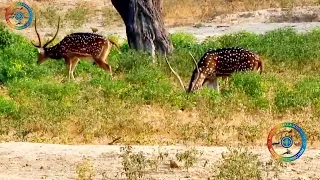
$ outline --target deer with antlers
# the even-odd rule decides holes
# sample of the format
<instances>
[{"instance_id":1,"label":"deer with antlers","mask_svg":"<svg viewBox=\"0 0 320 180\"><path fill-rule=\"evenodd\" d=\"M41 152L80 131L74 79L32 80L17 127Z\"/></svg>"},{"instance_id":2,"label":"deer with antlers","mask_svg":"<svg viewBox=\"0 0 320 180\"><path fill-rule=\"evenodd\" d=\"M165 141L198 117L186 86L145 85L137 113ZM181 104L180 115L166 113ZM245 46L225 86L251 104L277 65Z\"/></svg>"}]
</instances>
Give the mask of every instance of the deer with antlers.
<instances>
[{"instance_id":1,"label":"deer with antlers","mask_svg":"<svg viewBox=\"0 0 320 180\"><path fill-rule=\"evenodd\" d=\"M262 61L259 56L250 51L243 48L235 47L231 47L229 48L222 48L214 50L210 50L205 53L201 58L198 64L190 53L194 61L196 67L193 72L190 81L188 88L186 88L181 79L179 75L173 69L167 59L165 59L170 69L175 75L186 92L190 92L199 89L207 82L208 84L208 88L213 89L219 91L218 77L226 78L230 77L233 73L243 71L257 71L261 74L264 70Z\"/></svg>"},{"instance_id":2,"label":"deer with antlers","mask_svg":"<svg viewBox=\"0 0 320 180\"><path fill-rule=\"evenodd\" d=\"M83 58L90 61L94 61L99 67L105 70L110 72L110 76L112 77L112 70L111 66L107 62L107 56L109 55L112 45L116 46L119 53L121 53L119 45L115 42L100 35L93 33L73 33L68 35L57 44L51 47L46 47L52 42L53 42L57 35L59 30L60 21L60 17L59 17L57 30L53 38L46 43L42 46L40 36L37 30L37 20L35 17L35 30L39 41L39 45L37 45L32 42L33 45L38 48L38 59L37 64L40 64L50 58L53 59L64 59L68 73L68 79L70 82L70 77L75 80L74 76L74 72L77 65L81 58Z\"/></svg>"}]
</instances>

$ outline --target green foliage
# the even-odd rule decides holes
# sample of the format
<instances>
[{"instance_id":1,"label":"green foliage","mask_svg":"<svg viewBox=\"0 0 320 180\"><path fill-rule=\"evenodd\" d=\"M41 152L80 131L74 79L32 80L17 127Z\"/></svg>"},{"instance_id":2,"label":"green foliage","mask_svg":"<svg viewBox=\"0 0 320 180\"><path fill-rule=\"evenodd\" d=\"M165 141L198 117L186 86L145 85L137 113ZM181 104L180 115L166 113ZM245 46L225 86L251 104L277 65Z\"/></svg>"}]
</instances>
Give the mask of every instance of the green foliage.
<instances>
[{"instance_id":1,"label":"green foliage","mask_svg":"<svg viewBox=\"0 0 320 180\"><path fill-rule=\"evenodd\" d=\"M184 166L187 170L188 171L190 167L191 167L195 164L199 157L197 156L201 156L203 153L204 152L200 152L194 148L191 149L184 152L178 153L176 155L177 160L180 162L184 162Z\"/></svg>"},{"instance_id":2,"label":"green foliage","mask_svg":"<svg viewBox=\"0 0 320 180\"><path fill-rule=\"evenodd\" d=\"M221 37L217 39L218 43L222 46L220 47L237 46L238 46L251 49L257 46L259 41L259 35L243 31L242 32L234 33L227 35Z\"/></svg>"},{"instance_id":3,"label":"green foliage","mask_svg":"<svg viewBox=\"0 0 320 180\"><path fill-rule=\"evenodd\" d=\"M255 98L259 97L263 95L264 91L262 76L261 75L254 72L248 72L244 73L238 73L233 76L232 77L231 81L231 85L235 87L235 89L236 89L245 93L249 96Z\"/></svg>"},{"instance_id":4,"label":"green foliage","mask_svg":"<svg viewBox=\"0 0 320 180\"><path fill-rule=\"evenodd\" d=\"M49 74L50 70L48 67L41 66L40 68L35 68L37 67L36 62L36 50L30 42L30 41L25 38L18 35L12 33L5 29L1 31L0 38L2 42L2 48L0 48L0 83L4 83L10 80L13 80L19 78L26 77L26 76L35 78Z\"/></svg>"},{"instance_id":5,"label":"green foliage","mask_svg":"<svg viewBox=\"0 0 320 180\"><path fill-rule=\"evenodd\" d=\"M217 167L219 170L219 174L217 178L220 179L260 179L262 178L261 174L261 170L260 170L263 166L262 162L258 161L258 156L251 153L246 149L241 149L239 150L235 149L231 149L229 153L227 154L222 154L223 160Z\"/></svg>"},{"instance_id":6,"label":"green foliage","mask_svg":"<svg viewBox=\"0 0 320 180\"><path fill-rule=\"evenodd\" d=\"M131 149L133 147L129 146L124 146L126 147L121 147L121 151L123 152L122 156L123 160L122 163L126 177L129 179L137 179L142 178L144 177L146 173L146 169L148 166L148 159L144 156L142 152L137 153L133 153Z\"/></svg>"},{"instance_id":7,"label":"green foliage","mask_svg":"<svg viewBox=\"0 0 320 180\"><path fill-rule=\"evenodd\" d=\"M42 82L37 80L27 79L22 79L24 80L16 81L9 86L11 95L15 96L22 92L19 90L24 89L24 93L29 97L34 96L34 97L51 101L52 100L61 101L65 98L75 96L78 92L79 94L79 87L75 84L59 84L52 82Z\"/></svg>"},{"instance_id":8,"label":"green foliage","mask_svg":"<svg viewBox=\"0 0 320 180\"><path fill-rule=\"evenodd\" d=\"M190 48L194 45L196 44L197 40L192 34L183 32L176 32L178 33L170 34L169 37L172 42L174 47L179 48Z\"/></svg>"},{"instance_id":9,"label":"green foliage","mask_svg":"<svg viewBox=\"0 0 320 180\"><path fill-rule=\"evenodd\" d=\"M5 97L0 96L0 114L5 114L14 113L12 112L16 111L16 107L15 103L11 101L4 98Z\"/></svg>"},{"instance_id":10,"label":"green foliage","mask_svg":"<svg viewBox=\"0 0 320 180\"><path fill-rule=\"evenodd\" d=\"M320 97L320 78L318 77L309 77L311 78L306 78L298 82L295 87L296 87L297 92L305 96L305 98L311 101L312 101Z\"/></svg>"},{"instance_id":11,"label":"green foliage","mask_svg":"<svg viewBox=\"0 0 320 180\"><path fill-rule=\"evenodd\" d=\"M151 66L150 61L151 63L151 59L146 53L134 51L132 51L131 50L126 53L122 53L120 56L121 61L119 61L118 70L122 72L128 72L133 69L143 67L147 68Z\"/></svg>"},{"instance_id":12,"label":"green foliage","mask_svg":"<svg viewBox=\"0 0 320 180\"><path fill-rule=\"evenodd\" d=\"M6 25L5 24L1 22L0 25L0 48L1 50L5 47L10 45L11 44L15 41L14 38L15 36L10 33L7 29Z\"/></svg>"},{"instance_id":13,"label":"green foliage","mask_svg":"<svg viewBox=\"0 0 320 180\"><path fill-rule=\"evenodd\" d=\"M234 46L247 48L267 59L277 63L286 62L288 63L293 61L298 62L307 62L311 61L320 57L320 52L315 50L320 47L320 42L316 40L320 35L320 31L316 29L309 33L303 33L305 34L298 33L291 28L283 28L271 31L270 31L262 35L257 35L253 33L245 32L240 32L222 36L218 37L213 37L206 40L202 44L208 47L215 48L219 48L229 46Z\"/></svg>"},{"instance_id":14,"label":"green foliage","mask_svg":"<svg viewBox=\"0 0 320 180\"><path fill-rule=\"evenodd\" d=\"M210 48L216 48L228 46L241 46L246 47L260 55L265 64L265 71L262 75L253 72L239 73L234 74L227 83L220 80L221 93L210 90L205 87L202 90L187 94L169 69L162 56L157 56L157 64L152 64L152 59L147 53L130 50L127 43L121 45L121 55L113 48L107 60L111 64L115 79L111 79L109 73L88 62L81 61L77 67L75 77L79 82L61 82L60 77L66 79L67 75L65 66L63 61L50 60L40 65L36 65L37 57L37 52L28 39L9 31L4 25L0 25L0 83L8 88L10 100L1 99L0 103L5 105L0 111L7 117L2 123L4 129L0 132L6 132L11 128L17 129L22 137L31 132L49 132L56 136L63 137L62 132L68 133L67 123L75 124L74 132L86 135L86 140L105 135L130 132L134 134L131 139L136 141L142 134L152 136L155 131L153 128L145 129L149 124L137 124L136 120L140 120L140 112L136 111L145 105L156 105L172 113L177 110L201 112L199 118L203 119L210 118L208 122L202 123L211 128L210 132L213 136L216 122L211 119L228 118L239 111L244 111L248 114L267 109L272 113L277 111L281 113L292 109L301 111L305 108L312 109L313 115L319 113L320 101L319 53L320 30L316 30L303 34L296 33L289 29L275 30L262 35L257 35L246 32L210 38L201 43L197 43L196 38L188 33L177 33L169 35L175 49L172 55L167 57L171 65L178 73L187 86L195 66L189 52L195 57L196 61ZM248 131L243 134L253 141L259 139L254 135L259 127L252 126L248 129L240 127L239 131ZM186 137L193 133L195 138L200 137L199 133L193 132L192 126L185 125L184 132L177 132L177 136ZM175 120L169 112L165 117L171 120ZM218 139L207 139L212 143L217 143ZM314 130L314 134L320 131Z\"/></svg>"},{"instance_id":15,"label":"green foliage","mask_svg":"<svg viewBox=\"0 0 320 180\"><path fill-rule=\"evenodd\" d=\"M8 84L9 94L15 101L19 102L20 106L19 111L20 115L26 119L33 116L37 116L31 120L49 120L50 123L57 121L61 121L61 117L65 116L67 114L76 110L76 106L74 106L78 101L76 98L80 92L79 85L71 83L69 84L58 84L58 83L46 80L40 80L28 78L22 78L24 79L13 81Z\"/></svg>"},{"instance_id":16,"label":"green foliage","mask_svg":"<svg viewBox=\"0 0 320 180\"><path fill-rule=\"evenodd\" d=\"M276 94L275 100L275 104L276 106L279 110L302 108L307 107L313 103L315 103L315 104L319 101L320 93L320 79L317 77L313 77L311 78L307 78L302 80L297 83L293 89L283 88L279 89Z\"/></svg>"}]
</instances>

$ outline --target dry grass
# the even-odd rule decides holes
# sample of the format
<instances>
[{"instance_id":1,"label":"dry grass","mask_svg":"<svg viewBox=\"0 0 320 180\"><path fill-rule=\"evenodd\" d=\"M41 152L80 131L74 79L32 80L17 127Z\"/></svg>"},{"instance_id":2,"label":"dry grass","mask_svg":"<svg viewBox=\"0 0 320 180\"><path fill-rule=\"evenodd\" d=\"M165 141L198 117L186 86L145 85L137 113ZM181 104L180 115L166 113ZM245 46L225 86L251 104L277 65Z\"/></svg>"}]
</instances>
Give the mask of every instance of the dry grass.
<instances>
[{"instance_id":1,"label":"dry grass","mask_svg":"<svg viewBox=\"0 0 320 180\"><path fill-rule=\"evenodd\" d=\"M212 19L217 16L224 14L238 12L259 10L267 8L291 8L299 6L309 6L320 5L319 0L282 0L278 1L274 0L264 0L260 1L250 0L201 0L197 1L189 0L163 0L163 14L165 22L167 26L172 26L191 25ZM45 0L34 0L29 3L35 8L39 7L42 12L47 12L46 17L48 24L56 19L56 15L58 14L66 19L66 21L70 22L74 25L79 26L85 22L90 23L88 22L99 24L104 27L118 26L123 23L117 12L111 3L107 3L103 1L99 1L91 2L79 0L70 2L58 0L49 3ZM273 19L275 21L291 20L292 21L307 19L312 19L312 21L316 21L320 17L314 17L317 15L308 15L301 17L297 17L294 15L286 13L281 18ZM89 7L89 10L82 11L77 7L82 7L80 6ZM51 12L55 9L59 9L59 12Z\"/></svg>"},{"instance_id":2,"label":"dry grass","mask_svg":"<svg viewBox=\"0 0 320 180\"><path fill-rule=\"evenodd\" d=\"M173 0L164 0L163 9L163 13L165 18L165 22L170 25L187 25L195 23L201 21L213 18L218 15L237 12L258 10L268 8L290 8L300 6L320 5L318 0L264 0L260 1L252 0L200 0L196 1L190 0L179 0L181 1Z\"/></svg>"},{"instance_id":3,"label":"dry grass","mask_svg":"<svg viewBox=\"0 0 320 180\"><path fill-rule=\"evenodd\" d=\"M271 17L270 20L272 22L276 22L274 23L280 22L278 23L285 22L294 22L292 23L301 22L319 22L320 20L320 15L316 13L304 14L294 14L290 11L285 11L287 12L282 12L280 16L276 17Z\"/></svg>"}]
</instances>

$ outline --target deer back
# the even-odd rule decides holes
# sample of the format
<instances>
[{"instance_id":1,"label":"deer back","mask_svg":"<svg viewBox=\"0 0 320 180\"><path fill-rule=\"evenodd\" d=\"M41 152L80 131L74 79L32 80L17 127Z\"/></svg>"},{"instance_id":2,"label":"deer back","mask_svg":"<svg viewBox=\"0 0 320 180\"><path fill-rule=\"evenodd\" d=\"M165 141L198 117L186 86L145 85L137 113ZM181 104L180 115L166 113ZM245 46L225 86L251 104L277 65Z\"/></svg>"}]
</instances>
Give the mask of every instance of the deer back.
<instances>
[{"instance_id":1,"label":"deer back","mask_svg":"<svg viewBox=\"0 0 320 180\"><path fill-rule=\"evenodd\" d=\"M79 56L89 56L98 57L101 53L103 49L103 48L108 42L108 40L104 37L100 35L92 33L75 33L68 35L56 45L52 47L47 49L47 52L50 57L57 58L65 57L69 55L69 53L73 53L78 55Z\"/></svg>"}]
</instances>

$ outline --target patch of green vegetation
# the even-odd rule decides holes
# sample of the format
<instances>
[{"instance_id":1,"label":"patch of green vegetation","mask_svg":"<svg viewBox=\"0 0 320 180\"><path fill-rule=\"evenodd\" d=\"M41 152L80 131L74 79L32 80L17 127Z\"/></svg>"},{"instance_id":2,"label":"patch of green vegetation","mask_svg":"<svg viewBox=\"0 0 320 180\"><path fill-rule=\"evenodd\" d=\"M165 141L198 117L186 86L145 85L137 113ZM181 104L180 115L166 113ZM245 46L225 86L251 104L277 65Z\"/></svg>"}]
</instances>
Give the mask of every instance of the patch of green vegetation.
<instances>
[{"instance_id":1,"label":"patch of green vegetation","mask_svg":"<svg viewBox=\"0 0 320 180\"><path fill-rule=\"evenodd\" d=\"M185 48L189 48L194 45L196 44L197 40L191 33L179 32L176 33L168 35L172 42L174 47Z\"/></svg>"},{"instance_id":2,"label":"patch of green vegetation","mask_svg":"<svg viewBox=\"0 0 320 180\"><path fill-rule=\"evenodd\" d=\"M319 51L315 51L315 49L320 47L320 42L316 40L320 35L320 29L315 29L308 33L297 33L294 29L290 28L280 28L282 29L273 30L261 35L257 35L253 33L245 32L234 33L226 35L219 37L215 37L207 39L203 44L208 47L215 47L217 48L229 46L238 46L242 47L247 48L259 54L263 59L267 59L274 63L279 63L284 62L289 64L294 63L312 63L313 60L318 60L320 53Z\"/></svg>"},{"instance_id":3,"label":"patch of green vegetation","mask_svg":"<svg viewBox=\"0 0 320 180\"><path fill-rule=\"evenodd\" d=\"M210 48L218 48L228 46L243 46L258 54L265 63L265 72L261 74L250 72L234 74L226 83L219 79L222 88L220 93L210 90L205 87L201 90L188 94L183 90L165 62L163 57L159 56L156 64L152 64L152 59L147 53L130 50L127 43L121 44L121 55L113 48L108 58L113 70L115 79L111 80L109 73L88 62L81 61L78 65L74 76L80 82L60 82L60 78L67 79L67 72L63 61L49 60L40 65L36 65L37 57L37 51L27 39L11 32L2 24L0 30L0 83L9 90L10 102L16 105L5 110L7 118L0 117L5 133L12 129L24 136L29 134L29 138L35 141L43 141L41 138L30 137L34 133L42 134L44 138L48 140L58 136L62 142L68 142L78 136L84 137L81 141L87 142L104 136L111 137L118 134L126 136L126 142L146 143L147 139L152 139L168 127L158 128L148 121L149 116L144 114L145 107L158 107L147 113L152 118L154 113L166 120L161 125L170 127L170 132L165 132L168 137L174 134L177 141L182 140L203 141L209 144L220 144L219 135L227 131L228 122L233 120L235 114L243 113L248 116L263 112L267 117L275 117L274 114L286 115L287 111L295 110L299 112L310 113L310 117L316 116L319 112L320 102L320 79L318 70L320 66L319 42L320 36L319 29L301 35L289 29L281 29L258 35L246 32L210 38L201 43L197 42L195 37L186 33L179 33L171 34L169 38L173 41L174 51L168 58L172 67L176 70L187 85L195 65L189 52L198 60ZM240 131L249 131L245 135L248 141L254 143L262 139L253 135L258 131L262 131L261 123L247 128L240 122L232 129L228 130L235 138ZM185 119L189 118L198 123L184 123L174 124L174 122L181 122L181 118ZM319 133L319 128L312 130L313 135ZM183 114L176 116L177 111ZM196 114L194 117L186 113ZM204 136L204 131L209 136ZM315 141L320 139L315 136Z\"/></svg>"},{"instance_id":4,"label":"patch of green vegetation","mask_svg":"<svg viewBox=\"0 0 320 180\"><path fill-rule=\"evenodd\" d=\"M122 163L126 177L129 179L137 179L142 178L144 177L146 173L146 169L148 166L148 160L144 155L142 152L137 153L133 153L131 149L133 147L129 146L124 146L126 147L121 148L122 153L123 152L122 156L123 160Z\"/></svg>"},{"instance_id":5,"label":"patch of green vegetation","mask_svg":"<svg viewBox=\"0 0 320 180\"><path fill-rule=\"evenodd\" d=\"M259 160L258 155L252 153L248 148L240 147L237 148L228 148L229 151L226 153L222 153L222 158L220 162L214 168L219 172L215 174L217 175L213 175L214 179L254 179L262 179L262 177L268 178L279 178L279 174L284 166L282 161L275 160L271 158L268 162L263 162Z\"/></svg>"},{"instance_id":6,"label":"patch of green vegetation","mask_svg":"<svg viewBox=\"0 0 320 180\"><path fill-rule=\"evenodd\" d=\"M15 110L16 112L16 107L15 103L11 101L4 98L5 97L0 96L0 114L3 115L9 114L14 112Z\"/></svg>"},{"instance_id":7,"label":"patch of green vegetation","mask_svg":"<svg viewBox=\"0 0 320 180\"><path fill-rule=\"evenodd\" d=\"M227 154L222 155L223 159L222 161L217 167L219 171L219 175L216 177L219 179L260 179L262 178L260 169L263 167L263 163L258 160L258 156L247 151L249 150L245 149L243 150L241 149L239 150L235 149L231 149L229 153Z\"/></svg>"},{"instance_id":8,"label":"patch of green vegetation","mask_svg":"<svg viewBox=\"0 0 320 180\"><path fill-rule=\"evenodd\" d=\"M202 152L201 152L195 149L196 148L192 148L183 152L179 153L176 154L176 157L179 162L183 162L184 166L187 170L188 171L190 167L191 167L195 164L199 157L197 156L200 156L204 153Z\"/></svg>"},{"instance_id":9,"label":"patch of green vegetation","mask_svg":"<svg viewBox=\"0 0 320 180\"><path fill-rule=\"evenodd\" d=\"M2 41L2 48L0 48L0 83L4 83L10 80L14 80L14 79L26 77L30 77L34 78L41 77L48 75L52 69L50 67L40 66L36 66L37 57L36 53L37 51L35 47L31 44L29 40L19 35L11 33L6 29L2 29L0 37L0 41Z\"/></svg>"},{"instance_id":10,"label":"patch of green vegetation","mask_svg":"<svg viewBox=\"0 0 320 180\"><path fill-rule=\"evenodd\" d=\"M275 100L275 104L278 110L303 108L310 107L312 104L316 105L318 101L319 103L320 91L320 81L319 77L311 77L303 79L296 84L293 89L283 88L278 90L276 94Z\"/></svg>"}]
</instances>

